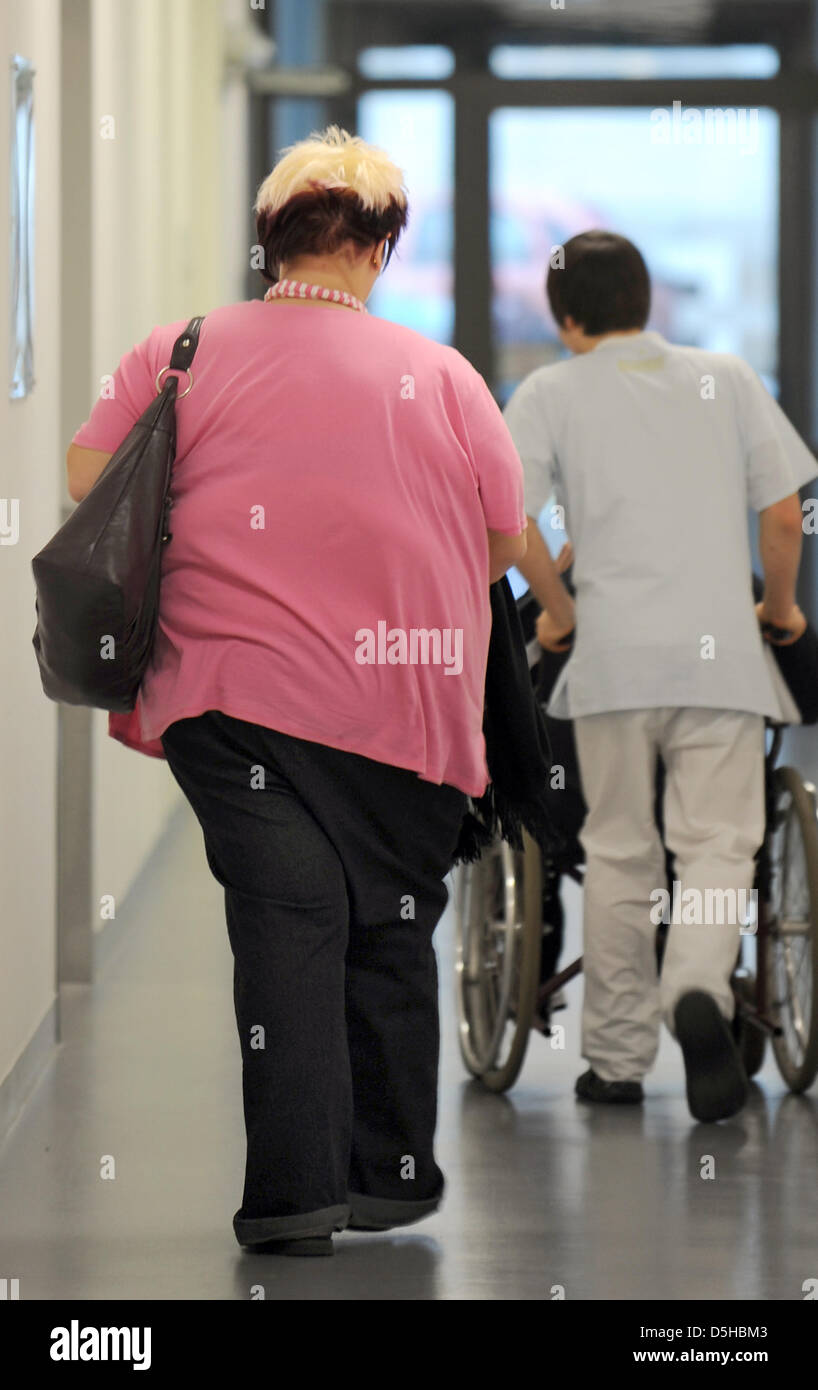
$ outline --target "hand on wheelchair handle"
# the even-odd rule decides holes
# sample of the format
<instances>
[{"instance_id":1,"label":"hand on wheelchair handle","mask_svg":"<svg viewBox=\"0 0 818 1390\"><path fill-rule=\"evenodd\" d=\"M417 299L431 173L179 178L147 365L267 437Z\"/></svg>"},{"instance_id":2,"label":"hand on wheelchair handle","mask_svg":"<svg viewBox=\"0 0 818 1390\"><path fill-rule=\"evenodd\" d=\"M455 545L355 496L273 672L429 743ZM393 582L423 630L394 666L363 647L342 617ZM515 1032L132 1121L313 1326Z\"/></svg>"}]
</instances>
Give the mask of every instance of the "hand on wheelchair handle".
<instances>
[{"instance_id":1,"label":"hand on wheelchair handle","mask_svg":"<svg viewBox=\"0 0 818 1390\"><path fill-rule=\"evenodd\" d=\"M548 611L544 609L538 617L536 627L536 635L540 645L549 651L556 653L564 653L572 648L575 634L575 625L568 629L559 626L554 623Z\"/></svg>"},{"instance_id":2,"label":"hand on wheelchair handle","mask_svg":"<svg viewBox=\"0 0 818 1390\"><path fill-rule=\"evenodd\" d=\"M772 645L783 646L791 645L803 635L807 625L806 617L798 606L794 605L787 616L786 625L779 625L770 621L763 602L756 605L756 614L760 624L763 638Z\"/></svg>"}]
</instances>

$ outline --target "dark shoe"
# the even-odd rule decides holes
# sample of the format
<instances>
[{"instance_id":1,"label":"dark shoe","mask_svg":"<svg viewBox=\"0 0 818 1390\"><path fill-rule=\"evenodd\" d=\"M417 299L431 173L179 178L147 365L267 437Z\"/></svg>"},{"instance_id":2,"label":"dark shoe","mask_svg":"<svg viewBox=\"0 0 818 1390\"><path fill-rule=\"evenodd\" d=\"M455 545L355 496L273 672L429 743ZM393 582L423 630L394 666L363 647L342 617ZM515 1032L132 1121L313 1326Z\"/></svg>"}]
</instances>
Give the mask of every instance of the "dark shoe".
<instances>
[{"instance_id":1,"label":"dark shoe","mask_svg":"<svg viewBox=\"0 0 818 1390\"><path fill-rule=\"evenodd\" d=\"M334 1256L334 1251L332 1235L290 1239L272 1240L246 1247L248 1253L269 1255L268 1254L291 1256Z\"/></svg>"},{"instance_id":2,"label":"dark shoe","mask_svg":"<svg viewBox=\"0 0 818 1390\"><path fill-rule=\"evenodd\" d=\"M714 998L702 991L691 991L681 997L674 1011L676 1036L682 1051L686 1074L688 1104L693 1117L702 1122L713 1122L731 1117L743 1107L748 1095L748 1084L742 1061L734 1040L730 1023L721 1012Z\"/></svg>"},{"instance_id":3,"label":"dark shoe","mask_svg":"<svg viewBox=\"0 0 818 1390\"><path fill-rule=\"evenodd\" d=\"M419 1201L409 1201L372 1197L364 1194L348 1193L348 1199L351 1209L347 1230L384 1232L393 1228L412 1224L433 1214L439 1208L442 1198L442 1192L436 1197Z\"/></svg>"},{"instance_id":4,"label":"dark shoe","mask_svg":"<svg viewBox=\"0 0 818 1390\"><path fill-rule=\"evenodd\" d=\"M310 1255L333 1255L332 1233L345 1227L349 1214L349 1205L338 1204L334 1206L300 1214L271 1217L244 1217L241 1208L233 1217L233 1229L239 1245L250 1252Z\"/></svg>"},{"instance_id":5,"label":"dark shoe","mask_svg":"<svg viewBox=\"0 0 818 1390\"><path fill-rule=\"evenodd\" d=\"M578 1078L575 1087L577 1098L589 1101L613 1104L640 1104L643 1100L643 1089L640 1081L606 1081L597 1076L592 1068Z\"/></svg>"}]
</instances>

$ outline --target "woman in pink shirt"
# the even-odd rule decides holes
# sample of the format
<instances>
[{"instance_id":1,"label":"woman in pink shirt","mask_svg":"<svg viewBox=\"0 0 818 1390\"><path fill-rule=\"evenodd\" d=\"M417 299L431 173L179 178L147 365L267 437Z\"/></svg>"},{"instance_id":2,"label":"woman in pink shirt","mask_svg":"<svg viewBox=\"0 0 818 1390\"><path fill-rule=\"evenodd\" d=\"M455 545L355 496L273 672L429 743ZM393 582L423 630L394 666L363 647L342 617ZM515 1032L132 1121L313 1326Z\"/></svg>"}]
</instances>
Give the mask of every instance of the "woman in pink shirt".
<instances>
[{"instance_id":1,"label":"woman in pink shirt","mask_svg":"<svg viewBox=\"0 0 818 1390\"><path fill-rule=\"evenodd\" d=\"M256 208L266 298L216 308L203 320L190 392L178 400L171 542L164 548L157 642L132 715L109 715L110 735L149 755L165 758L201 823L209 867L224 889L243 1071L247 1158L243 1200L232 1224L242 1247L281 1253L331 1253L333 1230L403 1226L437 1209L444 1185L434 1154L438 1052L437 979L432 935L447 900L444 884L469 798L482 795L488 779L482 730L483 691L490 622L488 588L526 549L521 465L503 420L483 380L459 353L367 313L364 303L408 220L402 175L384 153L333 127L287 150L259 190ZM127 354L69 450L70 490L79 501L149 401L185 320L161 327Z\"/></svg>"}]
</instances>

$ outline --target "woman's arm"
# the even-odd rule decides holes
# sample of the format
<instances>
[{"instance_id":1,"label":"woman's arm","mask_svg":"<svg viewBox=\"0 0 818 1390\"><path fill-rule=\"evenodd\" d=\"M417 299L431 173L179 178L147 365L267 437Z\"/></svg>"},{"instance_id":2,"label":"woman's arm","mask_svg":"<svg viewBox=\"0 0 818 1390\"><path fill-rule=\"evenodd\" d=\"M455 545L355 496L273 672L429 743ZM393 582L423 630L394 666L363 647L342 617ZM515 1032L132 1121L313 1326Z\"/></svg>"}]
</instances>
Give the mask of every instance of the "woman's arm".
<instances>
[{"instance_id":1,"label":"woman's arm","mask_svg":"<svg viewBox=\"0 0 818 1390\"><path fill-rule=\"evenodd\" d=\"M66 463L69 494L74 501L79 502L87 495L112 456L111 454L71 444L68 450Z\"/></svg>"},{"instance_id":2,"label":"woman's arm","mask_svg":"<svg viewBox=\"0 0 818 1390\"><path fill-rule=\"evenodd\" d=\"M517 565L526 553L527 531L514 535L509 535L503 532L488 530L489 560L489 583L496 583L512 565Z\"/></svg>"}]
</instances>

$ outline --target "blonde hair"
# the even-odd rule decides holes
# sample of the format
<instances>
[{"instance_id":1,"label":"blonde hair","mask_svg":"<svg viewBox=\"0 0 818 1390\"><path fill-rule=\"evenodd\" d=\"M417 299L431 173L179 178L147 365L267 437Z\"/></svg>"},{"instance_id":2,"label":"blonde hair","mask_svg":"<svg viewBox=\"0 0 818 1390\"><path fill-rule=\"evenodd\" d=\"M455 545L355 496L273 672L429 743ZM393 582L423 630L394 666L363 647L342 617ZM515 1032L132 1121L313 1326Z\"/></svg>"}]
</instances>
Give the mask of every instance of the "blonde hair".
<instances>
[{"instance_id":1,"label":"blonde hair","mask_svg":"<svg viewBox=\"0 0 818 1390\"><path fill-rule=\"evenodd\" d=\"M271 172L259 187L254 208L256 213L276 214L294 195L320 189L350 189L356 194L364 210L382 213L392 204L406 209L407 199L403 171L394 164L383 150L332 124L323 132L313 132L309 137L286 148Z\"/></svg>"},{"instance_id":2,"label":"blonde hair","mask_svg":"<svg viewBox=\"0 0 818 1390\"><path fill-rule=\"evenodd\" d=\"M277 281L280 267L303 255L337 254L348 242L364 248L386 242L385 265L389 260L408 221L408 205L402 172L383 151L333 125L286 149L270 174L259 187L255 205L258 242L264 253L264 264L258 267L265 281Z\"/></svg>"}]
</instances>

